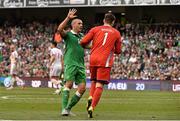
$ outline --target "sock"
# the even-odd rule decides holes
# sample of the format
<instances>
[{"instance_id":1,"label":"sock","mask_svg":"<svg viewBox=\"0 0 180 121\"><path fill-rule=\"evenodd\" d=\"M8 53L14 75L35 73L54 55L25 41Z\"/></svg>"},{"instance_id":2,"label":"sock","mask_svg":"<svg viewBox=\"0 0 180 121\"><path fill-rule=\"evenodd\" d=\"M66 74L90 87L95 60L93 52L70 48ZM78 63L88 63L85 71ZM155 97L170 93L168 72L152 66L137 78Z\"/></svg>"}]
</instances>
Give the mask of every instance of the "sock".
<instances>
[{"instance_id":1,"label":"sock","mask_svg":"<svg viewBox=\"0 0 180 121\"><path fill-rule=\"evenodd\" d=\"M72 96L70 103L68 104L67 109L70 109L77 104L81 97L81 95L77 90L75 94L73 97Z\"/></svg>"},{"instance_id":2,"label":"sock","mask_svg":"<svg viewBox=\"0 0 180 121\"><path fill-rule=\"evenodd\" d=\"M67 106L69 98L70 89L66 87L65 87L62 92L62 110L64 110Z\"/></svg>"},{"instance_id":3,"label":"sock","mask_svg":"<svg viewBox=\"0 0 180 121\"><path fill-rule=\"evenodd\" d=\"M15 80L20 83L20 86L23 86L24 84L23 80L18 77L16 77Z\"/></svg>"},{"instance_id":4,"label":"sock","mask_svg":"<svg viewBox=\"0 0 180 121\"><path fill-rule=\"evenodd\" d=\"M99 101L101 97L103 90L104 89L100 87L96 87L96 89L94 93L91 106L93 107L93 110L95 108Z\"/></svg>"},{"instance_id":5,"label":"sock","mask_svg":"<svg viewBox=\"0 0 180 121\"><path fill-rule=\"evenodd\" d=\"M53 84L58 85L59 83L56 79L52 78L51 81Z\"/></svg>"},{"instance_id":6,"label":"sock","mask_svg":"<svg viewBox=\"0 0 180 121\"><path fill-rule=\"evenodd\" d=\"M62 80L58 80L58 82L62 88L63 84Z\"/></svg>"},{"instance_id":7,"label":"sock","mask_svg":"<svg viewBox=\"0 0 180 121\"><path fill-rule=\"evenodd\" d=\"M11 79L11 86L13 87L15 82L15 78L13 76Z\"/></svg>"},{"instance_id":8,"label":"sock","mask_svg":"<svg viewBox=\"0 0 180 121\"><path fill-rule=\"evenodd\" d=\"M91 80L91 85L89 95L91 97L93 97L96 87L96 82L92 81Z\"/></svg>"}]
</instances>

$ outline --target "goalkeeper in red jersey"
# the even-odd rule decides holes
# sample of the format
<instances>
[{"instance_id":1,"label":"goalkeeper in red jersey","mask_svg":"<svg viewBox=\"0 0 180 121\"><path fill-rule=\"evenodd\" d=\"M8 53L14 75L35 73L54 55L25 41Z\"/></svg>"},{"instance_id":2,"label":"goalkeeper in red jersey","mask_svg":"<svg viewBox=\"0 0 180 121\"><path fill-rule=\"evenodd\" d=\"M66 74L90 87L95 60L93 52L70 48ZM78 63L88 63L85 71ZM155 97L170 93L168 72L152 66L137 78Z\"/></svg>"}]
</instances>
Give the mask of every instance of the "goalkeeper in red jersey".
<instances>
[{"instance_id":1,"label":"goalkeeper in red jersey","mask_svg":"<svg viewBox=\"0 0 180 121\"><path fill-rule=\"evenodd\" d=\"M102 95L104 85L109 83L110 79L110 73L113 62L114 53L116 54L120 54L121 50L121 36L119 31L112 27L114 24L116 18L115 17L111 12L105 14L103 22L104 22L104 25L100 26L97 26L91 29L84 37L81 41L80 44L85 48L92 40L92 45L90 55L90 65L91 81L91 85L90 90L87 107L88 115L89 118L93 118L92 114L101 97L101 93Z\"/></svg>"}]
</instances>

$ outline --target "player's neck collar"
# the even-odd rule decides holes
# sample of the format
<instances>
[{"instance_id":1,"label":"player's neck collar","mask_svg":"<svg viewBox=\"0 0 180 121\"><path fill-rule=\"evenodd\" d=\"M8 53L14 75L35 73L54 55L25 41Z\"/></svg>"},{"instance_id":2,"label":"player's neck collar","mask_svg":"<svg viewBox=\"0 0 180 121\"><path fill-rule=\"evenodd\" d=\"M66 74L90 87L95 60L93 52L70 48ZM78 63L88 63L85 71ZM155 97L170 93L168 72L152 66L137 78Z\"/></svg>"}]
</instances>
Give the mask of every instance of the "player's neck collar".
<instances>
[{"instance_id":1,"label":"player's neck collar","mask_svg":"<svg viewBox=\"0 0 180 121\"><path fill-rule=\"evenodd\" d=\"M111 25L109 24L104 24L104 26L108 26L111 27Z\"/></svg>"},{"instance_id":2,"label":"player's neck collar","mask_svg":"<svg viewBox=\"0 0 180 121\"><path fill-rule=\"evenodd\" d=\"M78 35L78 33L72 30L71 29L71 33L74 34Z\"/></svg>"}]
</instances>

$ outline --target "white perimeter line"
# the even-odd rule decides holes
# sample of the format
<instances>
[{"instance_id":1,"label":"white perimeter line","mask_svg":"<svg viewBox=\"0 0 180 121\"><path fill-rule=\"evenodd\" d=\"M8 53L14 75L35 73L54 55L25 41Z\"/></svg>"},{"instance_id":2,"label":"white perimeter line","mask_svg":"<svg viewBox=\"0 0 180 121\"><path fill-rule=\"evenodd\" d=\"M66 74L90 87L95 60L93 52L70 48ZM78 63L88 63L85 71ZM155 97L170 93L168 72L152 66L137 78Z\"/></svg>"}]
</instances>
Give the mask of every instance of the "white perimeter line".
<instances>
[{"instance_id":1,"label":"white perimeter line","mask_svg":"<svg viewBox=\"0 0 180 121\"><path fill-rule=\"evenodd\" d=\"M58 99L62 97L57 98L57 97L52 98L51 96L51 98L45 97L40 98L42 97L22 97L6 95L7 96L1 96L0 99L6 100L9 99L22 100L26 99L33 100L33 99L40 100L60 100ZM118 98L107 98L109 99L105 98L100 99L105 101L109 100L114 101L121 101L126 100L127 101L128 100L133 101L138 99L134 98L129 98L127 99L123 97L122 98L120 97ZM180 102L180 99L174 98L176 99L170 98L163 98L159 99L156 100L162 100L164 101L165 100L179 100ZM141 101L148 101L151 99L141 99ZM82 98L81 100L88 100L86 98Z\"/></svg>"}]
</instances>

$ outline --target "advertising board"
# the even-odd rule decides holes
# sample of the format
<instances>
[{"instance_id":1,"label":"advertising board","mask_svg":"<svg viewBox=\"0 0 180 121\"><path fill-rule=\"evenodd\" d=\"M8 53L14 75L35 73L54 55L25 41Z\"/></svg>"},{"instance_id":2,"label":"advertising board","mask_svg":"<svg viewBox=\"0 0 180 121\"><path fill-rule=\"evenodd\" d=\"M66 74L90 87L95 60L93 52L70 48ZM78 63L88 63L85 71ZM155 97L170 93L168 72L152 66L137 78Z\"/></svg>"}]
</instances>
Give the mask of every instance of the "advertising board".
<instances>
[{"instance_id":1,"label":"advertising board","mask_svg":"<svg viewBox=\"0 0 180 121\"><path fill-rule=\"evenodd\" d=\"M113 90L127 90L144 91L173 91L175 92L180 91L180 81L173 81L151 80L126 80L116 79L112 79L110 83L104 87L106 88L104 89ZM20 78L25 82L25 86L28 87L41 88L39 87L46 88L57 88L57 86L60 87L60 85L56 85L52 84L52 82L48 79L50 78L33 77L23 77L25 78ZM86 87L89 88L90 88L91 83L90 79L86 79ZM3 80L7 80L5 79L10 77L0 77L1 86L3 84ZM73 88L77 88L78 87L74 84ZM19 85L18 83L15 85Z\"/></svg>"},{"instance_id":2,"label":"advertising board","mask_svg":"<svg viewBox=\"0 0 180 121\"><path fill-rule=\"evenodd\" d=\"M34 7L32 8L37 8L42 7L40 8L51 7L87 7L95 7L100 6L104 7L109 6L147 6L172 5L180 5L180 0L1 0L0 3L0 8L29 8Z\"/></svg>"}]
</instances>

